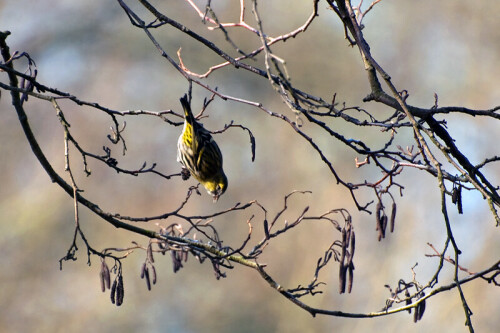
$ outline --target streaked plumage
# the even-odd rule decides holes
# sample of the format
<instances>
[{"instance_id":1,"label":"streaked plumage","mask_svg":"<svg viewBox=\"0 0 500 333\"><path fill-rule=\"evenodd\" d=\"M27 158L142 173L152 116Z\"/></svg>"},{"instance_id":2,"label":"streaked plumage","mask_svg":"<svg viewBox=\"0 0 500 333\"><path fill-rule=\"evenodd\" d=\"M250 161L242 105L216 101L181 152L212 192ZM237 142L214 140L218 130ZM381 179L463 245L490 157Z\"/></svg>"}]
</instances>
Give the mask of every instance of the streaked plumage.
<instances>
[{"instance_id":1,"label":"streaked plumage","mask_svg":"<svg viewBox=\"0 0 500 333\"><path fill-rule=\"evenodd\" d=\"M178 148L177 159L190 173L195 178L204 186L207 191L213 198L214 202L226 191L228 184L227 178L223 170L223 159L222 154L217 144L208 131L199 123L195 119L193 115L186 94L180 99L184 112L185 118L183 130L178 141Z\"/></svg>"}]
</instances>

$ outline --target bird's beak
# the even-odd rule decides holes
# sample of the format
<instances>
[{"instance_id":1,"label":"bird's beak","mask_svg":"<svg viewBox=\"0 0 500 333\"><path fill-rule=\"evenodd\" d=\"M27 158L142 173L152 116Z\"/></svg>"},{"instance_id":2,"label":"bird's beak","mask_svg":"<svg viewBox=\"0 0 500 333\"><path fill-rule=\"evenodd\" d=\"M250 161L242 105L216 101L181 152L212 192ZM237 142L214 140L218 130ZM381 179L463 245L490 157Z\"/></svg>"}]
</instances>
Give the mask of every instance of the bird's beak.
<instances>
[{"instance_id":1,"label":"bird's beak","mask_svg":"<svg viewBox=\"0 0 500 333\"><path fill-rule=\"evenodd\" d=\"M213 197L213 203L216 203L218 201L220 194L214 194Z\"/></svg>"}]
</instances>

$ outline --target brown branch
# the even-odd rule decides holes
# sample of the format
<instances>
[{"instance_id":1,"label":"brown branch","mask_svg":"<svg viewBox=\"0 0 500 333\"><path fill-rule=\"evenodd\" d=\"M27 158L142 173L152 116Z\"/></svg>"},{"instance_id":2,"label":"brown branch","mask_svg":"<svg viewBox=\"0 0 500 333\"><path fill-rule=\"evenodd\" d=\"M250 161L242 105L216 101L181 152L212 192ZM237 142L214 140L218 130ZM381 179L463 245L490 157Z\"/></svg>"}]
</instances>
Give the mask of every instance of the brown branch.
<instances>
[{"instance_id":1,"label":"brown branch","mask_svg":"<svg viewBox=\"0 0 500 333\"><path fill-rule=\"evenodd\" d=\"M454 265L456 264L455 260L454 260L449 256L444 257L444 253L439 253L439 252L431 243L427 243L427 245L428 245L434 250L435 254L425 254L426 257L443 257L445 261L450 263ZM467 273L467 274L472 275L477 274L474 272L472 272L465 268L459 265L457 265L460 270Z\"/></svg>"}]
</instances>

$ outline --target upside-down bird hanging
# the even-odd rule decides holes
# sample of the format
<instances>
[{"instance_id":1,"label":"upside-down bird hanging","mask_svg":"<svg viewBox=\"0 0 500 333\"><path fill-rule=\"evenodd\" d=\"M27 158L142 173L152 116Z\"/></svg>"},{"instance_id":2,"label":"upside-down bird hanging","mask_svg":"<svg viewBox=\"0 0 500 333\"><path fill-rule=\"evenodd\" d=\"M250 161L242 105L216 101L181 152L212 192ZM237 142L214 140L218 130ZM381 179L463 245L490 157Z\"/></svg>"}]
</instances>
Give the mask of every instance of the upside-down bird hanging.
<instances>
[{"instance_id":1,"label":"upside-down bird hanging","mask_svg":"<svg viewBox=\"0 0 500 333\"><path fill-rule=\"evenodd\" d=\"M217 144L209 132L199 123L195 120L186 94L180 100L183 108L185 117L183 130L178 140L178 147L177 160L189 171L191 175L201 183L212 197L215 203L226 190L228 186L228 181L223 169L223 159L222 154Z\"/></svg>"}]
</instances>

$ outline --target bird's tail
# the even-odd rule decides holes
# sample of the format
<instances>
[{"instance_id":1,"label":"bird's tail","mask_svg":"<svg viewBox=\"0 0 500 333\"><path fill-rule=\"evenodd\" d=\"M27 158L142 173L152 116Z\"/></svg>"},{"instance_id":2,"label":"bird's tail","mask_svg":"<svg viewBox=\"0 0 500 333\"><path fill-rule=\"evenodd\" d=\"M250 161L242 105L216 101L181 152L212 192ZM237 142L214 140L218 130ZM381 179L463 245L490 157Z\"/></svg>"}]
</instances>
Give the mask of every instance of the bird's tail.
<instances>
[{"instance_id":1,"label":"bird's tail","mask_svg":"<svg viewBox=\"0 0 500 333\"><path fill-rule=\"evenodd\" d=\"M194 117L189 103L187 98L187 94L185 94L181 99L180 97L180 101L184 111L186 121L191 124L194 123Z\"/></svg>"}]
</instances>

